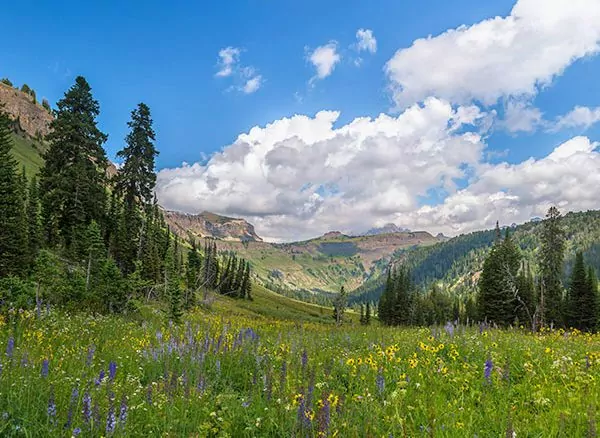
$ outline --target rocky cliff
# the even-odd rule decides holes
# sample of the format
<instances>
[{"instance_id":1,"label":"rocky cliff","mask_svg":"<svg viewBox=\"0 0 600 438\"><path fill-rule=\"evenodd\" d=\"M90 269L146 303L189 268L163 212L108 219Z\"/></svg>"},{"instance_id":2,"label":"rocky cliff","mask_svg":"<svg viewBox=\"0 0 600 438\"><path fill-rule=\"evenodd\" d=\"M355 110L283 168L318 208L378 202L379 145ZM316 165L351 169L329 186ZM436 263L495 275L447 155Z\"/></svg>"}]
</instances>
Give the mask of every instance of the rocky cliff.
<instances>
[{"instance_id":1,"label":"rocky cliff","mask_svg":"<svg viewBox=\"0 0 600 438\"><path fill-rule=\"evenodd\" d=\"M4 109L12 119L18 122L18 128L28 137L37 139L49 134L49 123L53 120L53 116L44 108L38 104L34 104L31 96L5 84L0 82L0 103L4 105Z\"/></svg>"},{"instance_id":2,"label":"rocky cliff","mask_svg":"<svg viewBox=\"0 0 600 438\"><path fill-rule=\"evenodd\" d=\"M190 214L172 211L164 211L165 218L172 231L183 237L187 238L190 234L195 237L199 238L206 237L212 237L227 241L250 242L262 242L262 240L255 232L253 225L242 219L227 217L208 212L203 212L199 214Z\"/></svg>"}]
</instances>

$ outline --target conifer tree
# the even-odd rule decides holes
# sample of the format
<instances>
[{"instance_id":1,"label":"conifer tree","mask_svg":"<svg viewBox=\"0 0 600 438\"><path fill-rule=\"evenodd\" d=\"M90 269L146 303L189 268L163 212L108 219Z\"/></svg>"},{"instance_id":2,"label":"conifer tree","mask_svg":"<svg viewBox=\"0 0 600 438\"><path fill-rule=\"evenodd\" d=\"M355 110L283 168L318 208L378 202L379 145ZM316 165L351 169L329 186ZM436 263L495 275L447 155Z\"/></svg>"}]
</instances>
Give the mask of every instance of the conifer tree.
<instances>
[{"instance_id":1,"label":"conifer tree","mask_svg":"<svg viewBox=\"0 0 600 438\"><path fill-rule=\"evenodd\" d=\"M251 269L250 263L246 261L246 268L244 274L244 279L242 284L243 298L250 299L248 300L253 300L252 295Z\"/></svg>"},{"instance_id":2,"label":"conifer tree","mask_svg":"<svg viewBox=\"0 0 600 438\"><path fill-rule=\"evenodd\" d=\"M364 306L361 302L360 307L360 316L359 321L361 325L365 325L365 311Z\"/></svg>"},{"instance_id":3,"label":"conifer tree","mask_svg":"<svg viewBox=\"0 0 600 438\"><path fill-rule=\"evenodd\" d=\"M27 239L27 264L32 266L39 252L42 242L40 210L38 184L37 178L34 177L29 184L26 213L28 238Z\"/></svg>"},{"instance_id":4,"label":"conifer tree","mask_svg":"<svg viewBox=\"0 0 600 438\"><path fill-rule=\"evenodd\" d=\"M540 305L541 321L542 325L554 323L555 324L564 324L563 313L563 305L562 301L563 293L562 279L564 258L565 238L565 233L561 223L561 215L558 209L554 206L549 209L545 219L542 224L542 229L540 255L540 268L541 274L540 297Z\"/></svg>"},{"instance_id":5,"label":"conifer tree","mask_svg":"<svg viewBox=\"0 0 600 438\"><path fill-rule=\"evenodd\" d=\"M74 248L83 235L87 226L92 220L96 220L99 224L103 223L105 211L105 185L107 161L103 145L108 137L97 128L96 118L99 114L99 104L92 96L90 86L84 78L79 76L72 87L66 92L64 98L57 103L56 117L50 125L51 132L47 137L50 145L45 157L45 164L41 172L40 186L42 210L44 220L46 237L51 246L62 242L67 248L77 251L81 248Z\"/></svg>"},{"instance_id":6,"label":"conifer tree","mask_svg":"<svg viewBox=\"0 0 600 438\"><path fill-rule=\"evenodd\" d=\"M168 301L169 305L168 315L169 319L176 323L179 323L183 315L182 304L182 298L179 274L175 267L175 259L176 255L174 249L174 244L169 245L165 259L164 279L165 291L165 296Z\"/></svg>"},{"instance_id":7,"label":"conifer tree","mask_svg":"<svg viewBox=\"0 0 600 438\"><path fill-rule=\"evenodd\" d=\"M504 240L496 240L496 241L485 261L479 282L479 293L478 300L480 317L500 325L508 325L514 322L517 315L518 289L517 277L521 258L520 251L512 239L507 228ZM496 231L499 232L499 226Z\"/></svg>"},{"instance_id":8,"label":"conifer tree","mask_svg":"<svg viewBox=\"0 0 600 438\"><path fill-rule=\"evenodd\" d=\"M340 326L343 322L343 319L346 308L347 302L347 295L343 286L342 286L339 293L336 297L334 301L333 317L336 321L336 325Z\"/></svg>"},{"instance_id":9,"label":"conifer tree","mask_svg":"<svg viewBox=\"0 0 600 438\"><path fill-rule=\"evenodd\" d=\"M23 201L19 178L17 174L17 164L11 153L12 143L10 125L10 121L0 105L0 277L15 274L21 273L24 265L23 249L22 210Z\"/></svg>"},{"instance_id":10,"label":"conifer tree","mask_svg":"<svg viewBox=\"0 0 600 438\"><path fill-rule=\"evenodd\" d=\"M597 290L595 276L592 269L586 269L582 252L577 252L575 262L571 276L570 286L567 303L568 304L567 321L570 326L583 331L591 331L596 329L598 316L597 311Z\"/></svg>"},{"instance_id":11,"label":"conifer tree","mask_svg":"<svg viewBox=\"0 0 600 438\"><path fill-rule=\"evenodd\" d=\"M371 322L371 306L370 302L367 302L366 306L365 321L365 325L369 325Z\"/></svg>"}]
</instances>

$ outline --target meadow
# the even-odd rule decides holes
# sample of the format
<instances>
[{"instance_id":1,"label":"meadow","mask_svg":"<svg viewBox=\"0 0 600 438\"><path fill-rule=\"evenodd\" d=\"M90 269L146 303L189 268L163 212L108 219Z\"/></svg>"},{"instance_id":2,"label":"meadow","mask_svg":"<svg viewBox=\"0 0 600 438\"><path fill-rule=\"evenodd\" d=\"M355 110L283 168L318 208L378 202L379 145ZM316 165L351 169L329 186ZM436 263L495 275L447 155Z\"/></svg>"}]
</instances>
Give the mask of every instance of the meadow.
<instances>
[{"instance_id":1,"label":"meadow","mask_svg":"<svg viewBox=\"0 0 600 438\"><path fill-rule=\"evenodd\" d=\"M132 317L73 314L42 308L32 311L11 311L0 319L0 436L41 437L45 436L294 437L403 437L426 436L451 437L589 437L596 436L597 409L600 404L600 335L558 330L533 334L523 329L498 330L483 326L468 327L451 325L429 328L383 328L376 323L363 327L352 321L339 328L329 323L330 315L300 319L294 314L268 315L264 303L242 309L235 301L222 297L210 307L189 313L181 325L166 323L159 309L149 308Z\"/></svg>"}]
</instances>

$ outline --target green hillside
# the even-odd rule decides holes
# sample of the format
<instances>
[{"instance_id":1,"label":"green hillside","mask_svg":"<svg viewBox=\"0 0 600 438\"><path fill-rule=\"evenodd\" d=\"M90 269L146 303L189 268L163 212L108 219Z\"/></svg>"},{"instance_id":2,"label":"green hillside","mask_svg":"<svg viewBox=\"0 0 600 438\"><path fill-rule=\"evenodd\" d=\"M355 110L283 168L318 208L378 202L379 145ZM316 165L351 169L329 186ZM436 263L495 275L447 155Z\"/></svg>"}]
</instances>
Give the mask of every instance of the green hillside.
<instances>
[{"instance_id":1,"label":"green hillside","mask_svg":"<svg viewBox=\"0 0 600 438\"><path fill-rule=\"evenodd\" d=\"M42 146L38 143L19 135L14 134L12 135L13 143L13 147L12 152L14 157L21 166L24 166L28 175L35 175L39 173L39 171L43 165L43 159L41 155Z\"/></svg>"},{"instance_id":2,"label":"green hillside","mask_svg":"<svg viewBox=\"0 0 600 438\"><path fill-rule=\"evenodd\" d=\"M238 242L224 241L218 243L220 250L233 251L252 263L255 274L261 283L272 290L308 301L325 302L332 293L337 293L342 285L349 290L357 288L368 279L378 277L387 264L391 255L396 251L415 247L433 245L439 240L425 232L406 232L367 236L348 236L337 233L329 233L321 237L307 241L279 244L263 242Z\"/></svg>"},{"instance_id":3,"label":"green hillside","mask_svg":"<svg viewBox=\"0 0 600 438\"><path fill-rule=\"evenodd\" d=\"M473 292L485 258L495 238L495 230L486 230L458 236L447 241L426 247L413 248L398 251L394 256L396 263L405 263L411 268L413 280L418 287L426 287L433 282L437 282L445 289L457 295ZM587 263L592 265L598 271L600 267L600 211L567 213L562 220L562 224L565 229L567 240L564 279L568 278L574 259L576 250L582 250ZM512 228L513 236L521 249L524 257L533 269L537 269L537 256L540 245L541 221L533 221ZM384 277L380 275L369 280L354 291L351 297L351 302L377 301L383 289Z\"/></svg>"}]
</instances>

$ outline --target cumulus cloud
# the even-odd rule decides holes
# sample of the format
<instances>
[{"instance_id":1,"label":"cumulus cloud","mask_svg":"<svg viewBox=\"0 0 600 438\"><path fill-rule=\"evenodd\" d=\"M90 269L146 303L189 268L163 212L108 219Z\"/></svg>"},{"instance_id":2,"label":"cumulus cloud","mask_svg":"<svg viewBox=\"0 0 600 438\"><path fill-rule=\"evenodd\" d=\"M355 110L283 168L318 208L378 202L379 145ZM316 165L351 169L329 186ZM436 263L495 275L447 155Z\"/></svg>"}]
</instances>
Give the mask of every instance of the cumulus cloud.
<instances>
[{"instance_id":1,"label":"cumulus cloud","mask_svg":"<svg viewBox=\"0 0 600 438\"><path fill-rule=\"evenodd\" d=\"M504 117L499 125L511 133L524 132L532 132L545 123L544 121L542 112L537 108L532 106L528 101L509 100L505 106Z\"/></svg>"},{"instance_id":2,"label":"cumulus cloud","mask_svg":"<svg viewBox=\"0 0 600 438\"><path fill-rule=\"evenodd\" d=\"M337 41L330 41L328 44L318 47L313 51L308 54L307 59L312 63L316 70L316 76L311 81L318 79L324 79L332 74L336 66L341 60L341 56L337 50Z\"/></svg>"},{"instance_id":3,"label":"cumulus cloud","mask_svg":"<svg viewBox=\"0 0 600 438\"><path fill-rule=\"evenodd\" d=\"M251 94L255 92L260 88L264 81L262 75L258 74L255 68L251 66L243 66L240 62L241 49L230 46L219 51L219 59L217 63L218 70L215 76L223 78L232 77L235 84L228 89L233 90L237 90L246 94Z\"/></svg>"},{"instance_id":4,"label":"cumulus cloud","mask_svg":"<svg viewBox=\"0 0 600 438\"><path fill-rule=\"evenodd\" d=\"M413 105L397 117L382 114L376 118L358 118L339 128L332 127L341 114L334 111L322 111L311 117L300 115L278 120L263 127L255 127L203 164L199 163L163 170L158 175L157 192L160 202L167 208L191 212L208 210L249 219L264 237L275 240L308 238L332 229L350 230L367 229L376 221L396 217L397 213L409 214L419 208L418 196L426 196L430 189L439 188L448 193L456 192L456 181L465 177L467 170L481 160L483 144L476 128L485 120L485 115L475 106L453 108L448 102L429 97L422 105ZM471 127L474 132L463 132L465 127Z\"/></svg>"},{"instance_id":5,"label":"cumulus cloud","mask_svg":"<svg viewBox=\"0 0 600 438\"><path fill-rule=\"evenodd\" d=\"M377 49L377 41L373 34L373 31L369 29L359 29L356 34L357 42L356 47L358 52L365 51L372 53L376 53Z\"/></svg>"},{"instance_id":6,"label":"cumulus cloud","mask_svg":"<svg viewBox=\"0 0 600 438\"><path fill-rule=\"evenodd\" d=\"M592 108L581 106L577 106L572 110L563 116L560 116L556 121L549 129L552 132L559 131L566 128L578 128L587 129L600 121L600 107Z\"/></svg>"},{"instance_id":7,"label":"cumulus cloud","mask_svg":"<svg viewBox=\"0 0 600 438\"><path fill-rule=\"evenodd\" d=\"M442 204L435 206L425 206L408 215L399 214L397 219L417 226L453 234L492 227L497 220L506 224L524 222L535 216L543 216L550 206L555 205L564 210L574 211L600 208L600 201L597 196L597 188L600 183L600 153L596 151L598 144L585 137L578 136L558 146L547 156L540 159L531 158L521 163L515 164L502 163L497 165L484 164L479 167L477 178L468 187L448 196Z\"/></svg>"},{"instance_id":8,"label":"cumulus cloud","mask_svg":"<svg viewBox=\"0 0 600 438\"><path fill-rule=\"evenodd\" d=\"M502 97L525 97L535 95L539 89L550 84L555 77L576 60L598 52L600 48L600 2L596 0L545 0L518 0L509 16L491 18L470 26L461 26L438 35L414 41L411 47L398 50L386 65L385 69L389 79L394 101L399 108L403 108L432 95L456 103L479 101L486 105L493 105Z\"/></svg>"}]
</instances>

